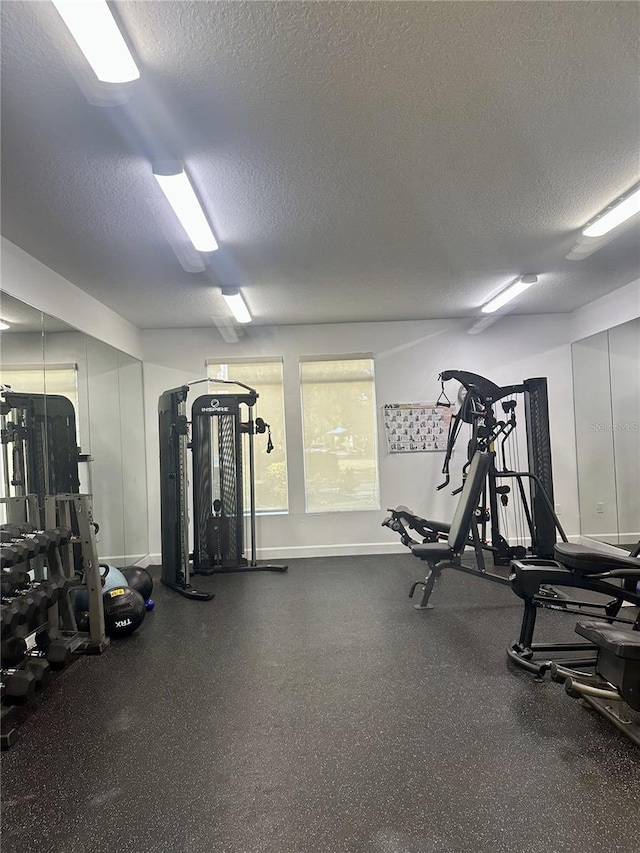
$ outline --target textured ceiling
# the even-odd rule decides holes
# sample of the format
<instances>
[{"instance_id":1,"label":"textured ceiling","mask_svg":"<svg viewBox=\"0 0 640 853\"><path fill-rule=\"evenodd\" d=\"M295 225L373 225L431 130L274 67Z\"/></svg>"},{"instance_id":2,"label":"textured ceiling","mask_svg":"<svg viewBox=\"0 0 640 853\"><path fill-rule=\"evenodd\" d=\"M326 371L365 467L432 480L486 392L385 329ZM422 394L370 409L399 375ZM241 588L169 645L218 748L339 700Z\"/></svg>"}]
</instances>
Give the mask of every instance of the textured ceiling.
<instances>
[{"instance_id":1,"label":"textured ceiling","mask_svg":"<svg viewBox=\"0 0 640 853\"><path fill-rule=\"evenodd\" d=\"M640 107L638 76L639 4L611 2L167 2L113 3L142 73L123 104L91 82L85 61L49 2L2 3L2 233L10 240L141 328L204 326L227 314L214 283L241 286L256 322L268 325L477 316L480 304L519 273L539 273L541 282L518 300L517 313L570 311L636 278L640 262L638 228L632 227L585 260L565 260L584 224L606 204L638 182ZM184 160L213 223L221 247L205 269L168 211L152 176L150 162L164 157Z\"/></svg>"}]
</instances>

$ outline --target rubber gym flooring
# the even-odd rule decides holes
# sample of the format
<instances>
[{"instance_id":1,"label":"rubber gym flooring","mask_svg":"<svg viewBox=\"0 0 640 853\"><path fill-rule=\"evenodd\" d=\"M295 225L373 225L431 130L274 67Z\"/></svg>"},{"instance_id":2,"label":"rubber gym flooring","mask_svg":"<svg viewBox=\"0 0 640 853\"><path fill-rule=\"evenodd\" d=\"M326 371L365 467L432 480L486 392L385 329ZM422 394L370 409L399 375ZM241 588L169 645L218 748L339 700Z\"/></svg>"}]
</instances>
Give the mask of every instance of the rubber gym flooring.
<instances>
[{"instance_id":1,"label":"rubber gym flooring","mask_svg":"<svg viewBox=\"0 0 640 853\"><path fill-rule=\"evenodd\" d=\"M539 683L506 663L505 646L517 636L521 605L510 589L452 571L446 572L433 597L435 609L418 613L407 597L409 582L421 576L423 565L410 555L292 560L288 574L240 574L196 579L196 586L217 591L211 602L189 602L155 583L156 608L132 638L113 642L104 656L82 659L56 678L22 726L17 744L2 756L2 845L10 853L462 853L638 853L640 849L640 752L603 720L551 682ZM547 612L540 618L549 639L571 639L575 618Z\"/></svg>"}]
</instances>

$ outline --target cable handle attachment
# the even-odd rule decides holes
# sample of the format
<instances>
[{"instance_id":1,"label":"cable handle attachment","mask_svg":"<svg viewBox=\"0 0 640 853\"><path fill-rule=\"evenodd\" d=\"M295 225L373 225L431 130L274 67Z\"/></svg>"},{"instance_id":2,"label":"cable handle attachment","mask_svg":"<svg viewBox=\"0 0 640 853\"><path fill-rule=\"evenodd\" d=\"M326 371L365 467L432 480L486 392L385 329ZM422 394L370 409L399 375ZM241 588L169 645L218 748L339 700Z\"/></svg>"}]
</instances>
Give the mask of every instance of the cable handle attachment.
<instances>
[{"instance_id":1,"label":"cable handle attachment","mask_svg":"<svg viewBox=\"0 0 640 853\"><path fill-rule=\"evenodd\" d=\"M441 382L441 391L436 401L435 406L440 406L449 408L453 405L446 394L444 386L444 381L440 376Z\"/></svg>"}]
</instances>

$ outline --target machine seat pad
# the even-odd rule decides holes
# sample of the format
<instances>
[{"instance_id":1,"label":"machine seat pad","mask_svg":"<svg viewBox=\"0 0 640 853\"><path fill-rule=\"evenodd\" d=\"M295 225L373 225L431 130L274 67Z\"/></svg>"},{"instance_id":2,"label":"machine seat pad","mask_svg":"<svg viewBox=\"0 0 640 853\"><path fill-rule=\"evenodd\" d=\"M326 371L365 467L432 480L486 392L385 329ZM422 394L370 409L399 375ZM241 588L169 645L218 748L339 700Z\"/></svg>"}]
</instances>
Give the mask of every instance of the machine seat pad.
<instances>
[{"instance_id":1,"label":"machine seat pad","mask_svg":"<svg viewBox=\"0 0 640 853\"><path fill-rule=\"evenodd\" d=\"M624 569L636 569L640 575L640 560L636 558L614 555L593 550L583 545L564 542L558 542L554 548L554 555L556 560L565 566L581 574L598 574L610 571Z\"/></svg>"},{"instance_id":2,"label":"machine seat pad","mask_svg":"<svg viewBox=\"0 0 640 853\"><path fill-rule=\"evenodd\" d=\"M636 660L640 660L640 632L621 628L605 622L591 621L577 623L575 631L601 648L620 658Z\"/></svg>"},{"instance_id":3,"label":"machine seat pad","mask_svg":"<svg viewBox=\"0 0 640 853\"><path fill-rule=\"evenodd\" d=\"M454 555L452 548L445 542L435 542L433 543L422 543L411 545L410 551L422 560L426 560L433 562L452 558Z\"/></svg>"}]
</instances>

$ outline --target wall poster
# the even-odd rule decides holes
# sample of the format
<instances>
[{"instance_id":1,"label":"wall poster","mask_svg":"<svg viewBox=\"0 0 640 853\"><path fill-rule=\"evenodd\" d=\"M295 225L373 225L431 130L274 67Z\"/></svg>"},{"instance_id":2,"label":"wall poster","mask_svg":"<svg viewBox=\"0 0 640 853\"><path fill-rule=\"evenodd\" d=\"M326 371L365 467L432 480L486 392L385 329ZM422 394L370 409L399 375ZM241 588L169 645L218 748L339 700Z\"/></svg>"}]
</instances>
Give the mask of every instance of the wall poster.
<instances>
[{"instance_id":1,"label":"wall poster","mask_svg":"<svg viewBox=\"0 0 640 853\"><path fill-rule=\"evenodd\" d=\"M450 409L430 403L397 403L384 405L383 409L388 448L390 453L446 451L450 421L453 414Z\"/></svg>"}]
</instances>

